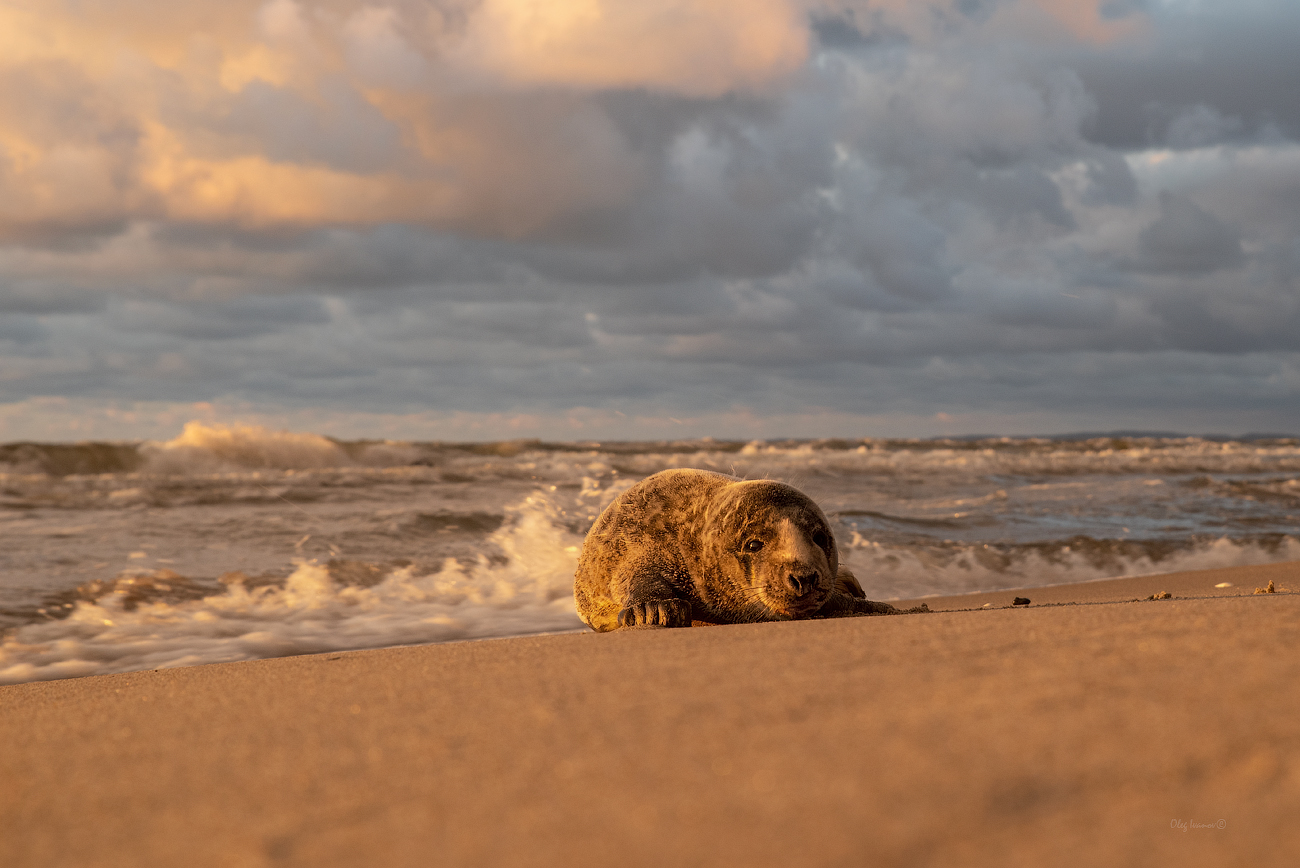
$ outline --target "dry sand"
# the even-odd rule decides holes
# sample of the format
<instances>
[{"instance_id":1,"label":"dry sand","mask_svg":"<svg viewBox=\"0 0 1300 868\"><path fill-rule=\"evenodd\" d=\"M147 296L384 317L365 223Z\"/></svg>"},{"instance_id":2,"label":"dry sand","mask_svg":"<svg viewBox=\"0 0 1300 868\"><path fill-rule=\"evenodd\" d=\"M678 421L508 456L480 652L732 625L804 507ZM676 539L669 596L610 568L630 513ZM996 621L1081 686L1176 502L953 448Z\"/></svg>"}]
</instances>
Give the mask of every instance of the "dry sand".
<instances>
[{"instance_id":1,"label":"dry sand","mask_svg":"<svg viewBox=\"0 0 1300 868\"><path fill-rule=\"evenodd\" d=\"M1256 585L1300 590L1300 563L1031 590L1029 607L1003 608L1016 593L929 600L934 614L811 622L548 636L301 657L0 687L0 866L33 866L649 866L1300 865L1300 653L1300 593L1252 594ZM1166 590L1174 599L1117 603Z\"/></svg>"}]
</instances>

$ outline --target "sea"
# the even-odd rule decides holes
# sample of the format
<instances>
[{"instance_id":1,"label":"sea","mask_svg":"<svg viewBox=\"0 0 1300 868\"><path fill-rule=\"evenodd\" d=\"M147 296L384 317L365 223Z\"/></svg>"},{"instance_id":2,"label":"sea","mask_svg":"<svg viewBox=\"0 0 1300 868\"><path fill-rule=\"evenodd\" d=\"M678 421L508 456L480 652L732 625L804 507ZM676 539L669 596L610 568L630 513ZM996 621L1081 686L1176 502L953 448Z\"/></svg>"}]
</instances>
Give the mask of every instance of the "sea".
<instances>
[{"instance_id":1,"label":"sea","mask_svg":"<svg viewBox=\"0 0 1300 868\"><path fill-rule=\"evenodd\" d=\"M874 600L892 600L1069 583L1104 578L1300 559L1300 439L1289 436L1226 438L1129 434L1046 438L848 439L759 441L543 442L534 440L470 443L355 441L248 426L189 423L173 441L0 444L0 684L301 654L581 630L572 599L572 577L583 538L601 509L638 480L666 468L691 467L788 482L815 498L831 521L842 557Z\"/></svg>"}]
</instances>

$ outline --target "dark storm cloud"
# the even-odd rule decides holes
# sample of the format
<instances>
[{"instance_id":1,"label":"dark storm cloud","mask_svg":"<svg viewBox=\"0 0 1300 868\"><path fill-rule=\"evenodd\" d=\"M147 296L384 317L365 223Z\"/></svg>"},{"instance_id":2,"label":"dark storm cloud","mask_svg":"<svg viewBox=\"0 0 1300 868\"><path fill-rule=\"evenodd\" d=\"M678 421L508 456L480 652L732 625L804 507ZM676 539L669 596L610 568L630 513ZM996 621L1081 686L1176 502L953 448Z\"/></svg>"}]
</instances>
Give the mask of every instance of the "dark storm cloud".
<instances>
[{"instance_id":1,"label":"dark storm cloud","mask_svg":"<svg viewBox=\"0 0 1300 868\"><path fill-rule=\"evenodd\" d=\"M6 314L0 321L0 341L10 341L16 344L29 344L48 337L48 330L34 317L27 315L20 315Z\"/></svg>"},{"instance_id":2,"label":"dark storm cloud","mask_svg":"<svg viewBox=\"0 0 1300 868\"><path fill-rule=\"evenodd\" d=\"M130 79L156 100L113 100L123 86L70 65L32 64L0 74L0 131L19 129L29 150L0 137L0 180L30 207L0 206L0 357L6 401L49 395L345 408L383 414L425 407L483 413L655 408L683 414L744 405L762 412L931 413L965 408L1010 414L1032 411L1130 420L1145 407L1180 420L1198 408L1248 408L1299 428L1300 324L1300 117L1282 79L1300 80L1283 35L1300 23L1293 4L1079 3L1033 0L944 4L816 2L792 19L785 0L757 6L778 50L768 62L740 52L723 64L687 45L674 66L593 46L587 67L488 37L465 6L458 32L419 23L428 6L333 4L333 19L286 0L247 4L265 45L228 50L225 63L136 70ZM81 171L81 188L58 184L39 160ZM745 6L720 0L699 7L724 22ZM508 25L509 4L487 3L482 14ZM57 150L64 112L70 149Z\"/></svg>"},{"instance_id":3,"label":"dark storm cloud","mask_svg":"<svg viewBox=\"0 0 1300 868\"><path fill-rule=\"evenodd\" d=\"M1094 141L1124 150L1162 144L1183 148L1251 140L1274 130L1293 140L1300 139L1300 100L1295 99L1295 84L1300 78L1300 54L1295 49L1295 34L1300 32L1300 6L1287 0L1265 0L1240 4L1181 2L1143 4L1143 11L1151 18L1150 38L1083 55L1075 61L1085 85L1097 96L1099 111L1088 132Z\"/></svg>"},{"instance_id":4,"label":"dark storm cloud","mask_svg":"<svg viewBox=\"0 0 1300 868\"><path fill-rule=\"evenodd\" d=\"M1159 196L1160 216L1139 234L1139 248L1145 265L1154 270L1190 274L1197 274L1241 266L1245 261L1240 232L1215 217L1184 196L1163 192Z\"/></svg>"},{"instance_id":5,"label":"dark storm cloud","mask_svg":"<svg viewBox=\"0 0 1300 868\"><path fill-rule=\"evenodd\" d=\"M109 322L124 332L155 332L185 339L223 341L252 336L284 332L289 327L300 324L328 323L330 318L317 298L299 296L247 296L223 301L186 303L130 301L116 305L109 311Z\"/></svg>"},{"instance_id":6,"label":"dark storm cloud","mask_svg":"<svg viewBox=\"0 0 1300 868\"><path fill-rule=\"evenodd\" d=\"M0 283L0 315L6 319L20 314L50 314L99 311L107 308L108 300L101 295L86 292L83 287L69 287L65 281L57 278L16 277Z\"/></svg>"}]
</instances>

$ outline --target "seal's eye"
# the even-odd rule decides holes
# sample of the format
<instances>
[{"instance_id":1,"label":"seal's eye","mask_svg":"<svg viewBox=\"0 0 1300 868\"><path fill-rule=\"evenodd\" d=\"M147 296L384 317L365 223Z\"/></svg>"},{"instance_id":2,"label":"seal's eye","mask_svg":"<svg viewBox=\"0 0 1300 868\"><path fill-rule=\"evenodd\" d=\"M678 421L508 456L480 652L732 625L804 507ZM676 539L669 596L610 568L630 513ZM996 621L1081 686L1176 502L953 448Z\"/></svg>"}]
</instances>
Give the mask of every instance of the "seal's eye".
<instances>
[{"instance_id":1,"label":"seal's eye","mask_svg":"<svg viewBox=\"0 0 1300 868\"><path fill-rule=\"evenodd\" d=\"M755 553L761 550L764 545L763 541L759 539L750 539L743 544L742 550L749 553Z\"/></svg>"},{"instance_id":2,"label":"seal's eye","mask_svg":"<svg viewBox=\"0 0 1300 868\"><path fill-rule=\"evenodd\" d=\"M827 534L822 531L817 531L812 536L813 543L818 547L823 549L827 548L829 541Z\"/></svg>"}]
</instances>

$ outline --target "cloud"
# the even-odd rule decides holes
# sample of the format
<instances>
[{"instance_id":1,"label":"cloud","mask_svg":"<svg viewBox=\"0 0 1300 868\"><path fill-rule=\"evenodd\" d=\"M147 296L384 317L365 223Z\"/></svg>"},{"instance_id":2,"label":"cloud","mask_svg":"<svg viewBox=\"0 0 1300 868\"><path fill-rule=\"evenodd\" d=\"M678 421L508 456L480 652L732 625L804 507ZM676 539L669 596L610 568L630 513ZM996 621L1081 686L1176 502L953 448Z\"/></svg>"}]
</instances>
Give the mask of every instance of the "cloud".
<instances>
[{"instance_id":1,"label":"cloud","mask_svg":"<svg viewBox=\"0 0 1300 868\"><path fill-rule=\"evenodd\" d=\"M610 0L553 0L547 3L522 3L511 0L485 0L470 18L464 40L451 47L450 58L454 65L512 85L573 87L583 89L644 88L697 97L714 97L737 90L766 88L789 76L803 64L808 52L807 22L800 6L791 0L643 0L633 3Z\"/></svg>"},{"instance_id":2,"label":"cloud","mask_svg":"<svg viewBox=\"0 0 1300 868\"><path fill-rule=\"evenodd\" d=\"M1080 54L1073 62L1087 88L1097 97L1100 110L1088 133L1094 141L1122 149L1165 145L1177 148L1196 148L1225 141L1243 144L1275 132L1293 139L1300 134L1300 104L1288 97L1300 72L1300 65L1291 36L1300 26L1300 6L1285 0L1260 0L1247 4L1220 2L1144 3L1143 8L1149 24L1137 39L1120 40L1099 51Z\"/></svg>"},{"instance_id":3,"label":"cloud","mask_svg":"<svg viewBox=\"0 0 1300 868\"><path fill-rule=\"evenodd\" d=\"M1240 233L1201 208L1192 199L1162 191L1159 198L1160 216L1142 231L1139 237L1139 248L1147 267L1187 274L1196 274L1241 266L1245 260Z\"/></svg>"},{"instance_id":4,"label":"cloud","mask_svg":"<svg viewBox=\"0 0 1300 868\"><path fill-rule=\"evenodd\" d=\"M371 225L412 222L493 235L519 235L587 211L625 204L644 185L645 160L587 94L614 89L642 90L690 99L770 90L792 76L806 61L809 34L801 8L789 0L642 0L572 0L543 4L490 0L479 4L403 2L382 5L346 0L307 6L290 0L193 4L160 15L150 4L122 0L101 4L8 4L0 13L6 55L0 73L0 237L61 236L69 227L109 234L135 219L257 226Z\"/></svg>"},{"instance_id":5,"label":"cloud","mask_svg":"<svg viewBox=\"0 0 1300 868\"><path fill-rule=\"evenodd\" d=\"M268 334L280 334L293 325L307 323L328 323L330 318L321 302L317 298L298 296L245 296L222 301L179 304L136 301L127 301L113 306L109 313L110 321L125 333L162 333L186 340L213 340L222 341Z\"/></svg>"},{"instance_id":6,"label":"cloud","mask_svg":"<svg viewBox=\"0 0 1300 868\"><path fill-rule=\"evenodd\" d=\"M835 48L853 48L867 45L903 41L926 44L945 41L955 34L969 35L972 30L995 36L1058 46L1082 43L1091 46L1107 44L1143 32L1147 3L1142 0L965 0L813 0L807 3L814 30L822 44Z\"/></svg>"},{"instance_id":7,"label":"cloud","mask_svg":"<svg viewBox=\"0 0 1300 868\"><path fill-rule=\"evenodd\" d=\"M1277 32L1294 19L1290 4L1262 2L1223 18L1214 4L987 2L561 2L202 2L169 7L122 0L110 3L5 3L0 22L0 401L66 419L39 401L55 395L80 408L149 405L158 420L200 401L269 420L278 412L335 423L352 410L381 425L489 425L527 417L533 430L642 431L626 419L690 418L755 432L754 419L924 420L941 411L956 419L1101 420L1132 428L1145 409L1173 422L1233 406L1257 428L1295 425L1300 319L1300 147L1290 90L1268 84L1293 62L1267 37L1257 52L1245 35ZM1200 52L1213 70L1185 86L1186 56Z\"/></svg>"}]
</instances>

